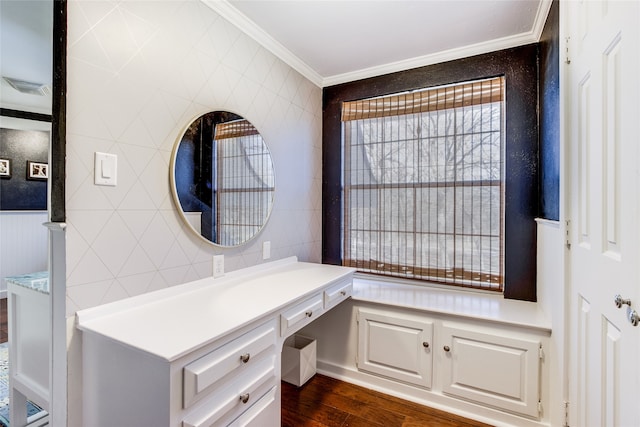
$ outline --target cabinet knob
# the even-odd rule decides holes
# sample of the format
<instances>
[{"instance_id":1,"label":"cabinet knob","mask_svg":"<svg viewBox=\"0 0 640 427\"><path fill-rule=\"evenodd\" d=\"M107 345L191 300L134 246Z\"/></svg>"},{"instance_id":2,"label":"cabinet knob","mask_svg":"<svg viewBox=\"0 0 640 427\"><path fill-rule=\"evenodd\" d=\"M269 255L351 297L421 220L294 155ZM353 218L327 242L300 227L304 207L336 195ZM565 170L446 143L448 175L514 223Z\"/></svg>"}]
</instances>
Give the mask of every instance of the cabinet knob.
<instances>
[{"instance_id":1,"label":"cabinet knob","mask_svg":"<svg viewBox=\"0 0 640 427\"><path fill-rule=\"evenodd\" d=\"M446 345L443 347L443 348L445 352L449 352L450 351L450 347Z\"/></svg>"},{"instance_id":2,"label":"cabinet knob","mask_svg":"<svg viewBox=\"0 0 640 427\"><path fill-rule=\"evenodd\" d=\"M249 401L250 395L249 393L246 393L239 396L240 400L243 404L245 404Z\"/></svg>"},{"instance_id":3,"label":"cabinet knob","mask_svg":"<svg viewBox=\"0 0 640 427\"><path fill-rule=\"evenodd\" d=\"M633 326L637 326L640 322L640 316L635 310L628 306L627 311L627 316L629 321L632 325Z\"/></svg>"},{"instance_id":4,"label":"cabinet knob","mask_svg":"<svg viewBox=\"0 0 640 427\"><path fill-rule=\"evenodd\" d=\"M243 363L247 363L250 359L250 353L246 353L242 355L241 354L240 358Z\"/></svg>"},{"instance_id":5,"label":"cabinet knob","mask_svg":"<svg viewBox=\"0 0 640 427\"><path fill-rule=\"evenodd\" d=\"M307 317L311 317L313 313L310 309L309 312L308 310L305 314Z\"/></svg>"},{"instance_id":6,"label":"cabinet knob","mask_svg":"<svg viewBox=\"0 0 640 427\"><path fill-rule=\"evenodd\" d=\"M616 296L615 294L614 304L615 302L616 307L620 308L624 305L632 306L631 305L631 300L622 298L621 295L617 294Z\"/></svg>"},{"instance_id":7,"label":"cabinet knob","mask_svg":"<svg viewBox=\"0 0 640 427\"><path fill-rule=\"evenodd\" d=\"M347 295L346 294L346 291L340 291L340 295L343 296Z\"/></svg>"},{"instance_id":8,"label":"cabinet knob","mask_svg":"<svg viewBox=\"0 0 640 427\"><path fill-rule=\"evenodd\" d=\"M427 342L423 342L422 344L424 348L429 348L430 346L431 345Z\"/></svg>"}]
</instances>

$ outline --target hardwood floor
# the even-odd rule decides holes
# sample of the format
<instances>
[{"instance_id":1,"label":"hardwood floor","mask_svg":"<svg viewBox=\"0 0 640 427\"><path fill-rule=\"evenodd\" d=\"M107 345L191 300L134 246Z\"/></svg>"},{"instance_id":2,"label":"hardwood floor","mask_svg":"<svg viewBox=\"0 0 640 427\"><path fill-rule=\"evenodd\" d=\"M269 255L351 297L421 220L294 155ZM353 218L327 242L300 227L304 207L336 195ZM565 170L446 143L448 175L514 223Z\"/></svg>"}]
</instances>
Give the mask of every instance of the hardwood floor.
<instances>
[{"instance_id":1,"label":"hardwood floor","mask_svg":"<svg viewBox=\"0 0 640 427\"><path fill-rule=\"evenodd\" d=\"M430 408L371 390L317 374L303 386L299 388L282 381L282 412L281 427L372 427L376 426L393 427L454 427L489 427L489 425Z\"/></svg>"},{"instance_id":2,"label":"hardwood floor","mask_svg":"<svg viewBox=\"0 0 640 427\"><path fill-rule=\"evenodd\" d=\"M8 321L7 302L7 298L2 298L0 301L0 343L4 343L4 342L8 341Z\"/></svg>"}]
</instances>

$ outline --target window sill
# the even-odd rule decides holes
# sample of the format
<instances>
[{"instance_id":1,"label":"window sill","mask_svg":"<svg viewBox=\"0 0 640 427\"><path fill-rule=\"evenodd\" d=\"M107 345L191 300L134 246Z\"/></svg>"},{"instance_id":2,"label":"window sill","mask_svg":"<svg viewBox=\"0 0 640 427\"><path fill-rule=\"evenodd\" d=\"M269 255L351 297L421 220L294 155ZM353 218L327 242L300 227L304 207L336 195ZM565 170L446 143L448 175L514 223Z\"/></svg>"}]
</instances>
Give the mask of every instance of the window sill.
<instances>
[{"instance_id":1,"label":"window sill","mask_svg":"<svg viewBox=\"0 0 640 427\"><path fill-rule=\"evenodd\" d=\"M356 301L369 302L413 309L427 312L459 317L467 319L475 319L500 324L527 328L550 334L551 330L551 323L539 307L537 303L506 299L501 295L478 292L473 292L394 283L378 279L365 278L356 276L353 281L353 290L352 299Z\"/></svg>"}]
</instances>

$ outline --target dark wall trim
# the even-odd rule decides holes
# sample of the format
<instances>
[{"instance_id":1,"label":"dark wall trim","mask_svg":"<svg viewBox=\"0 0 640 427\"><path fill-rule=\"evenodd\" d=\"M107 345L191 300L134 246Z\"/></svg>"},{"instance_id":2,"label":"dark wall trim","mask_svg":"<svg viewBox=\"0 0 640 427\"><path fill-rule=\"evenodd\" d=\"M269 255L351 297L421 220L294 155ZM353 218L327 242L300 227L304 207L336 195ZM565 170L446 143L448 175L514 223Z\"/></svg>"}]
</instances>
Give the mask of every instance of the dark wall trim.
<instances>
[{"instance_id":1,"label":"dark wall trim","mask_svg":"<svg viewBox=\"0 0 640 427\"><path fill-rule=\"evenodd\" d=\"M66 149L66 84L67 74L66 70L67 46L67 0L53 0L53 73L52 96L52 130L50 176L51 195L50 218L52 222L62 222L66 221L65 194L65 183L66 171L65 167Z\"/></svg>"},{"instance_id":2,"label":"dark wall trim","mask_svg":"<svg viewBox=\"0 0 640 427\"><path fill-rule=\"evenodd\" d=\"M10 109L0 108L0 116L1 116L38 121L47 122L52 122L52 116L50 115L38 113Z\"/></svg>"},{"instance_id":3,"label":"dark wall trim","mask_svg":"<svg viewBox=\"0 0 640 427\"><path fill-rule=\"evenodd\" d=\"M329 264L341 264L341 184L342 162L340 109L343 101L358 99L482 78L504 75L506 79L506 134L505 245L505 298L536 301L536 228L534 220L538 214L538 137L538 61L539 55L537 43L524 46L490 53L324 88L323 97L323 235L322 261Z\"/></svg>"},{"instance_id":4,"label":"dark wall trim","mask_svg":"<svg viewBox=\"0 0 640 427\"><path fill-rule=\"evenodd\" d=\"M559 63L560 59L559 46L559 2L555 0L552 3L540 41L540 217L551 220L559 220L560 204L560 105L559 82Z\"/></svg>"}]
</instances>

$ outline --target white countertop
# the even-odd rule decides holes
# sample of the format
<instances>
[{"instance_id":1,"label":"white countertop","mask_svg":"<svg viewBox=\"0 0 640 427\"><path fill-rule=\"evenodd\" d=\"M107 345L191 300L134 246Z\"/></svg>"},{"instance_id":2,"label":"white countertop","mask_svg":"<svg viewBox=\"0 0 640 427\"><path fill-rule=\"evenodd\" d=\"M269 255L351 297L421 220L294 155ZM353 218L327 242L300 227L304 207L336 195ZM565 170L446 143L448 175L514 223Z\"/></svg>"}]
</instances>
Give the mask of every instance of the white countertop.
<instances>
[{"instance_id":1,"label":"white countertop","mask_svg":"<svg viewBox=\"0 0 640 427\"><path fill-rule=\"evenodd\" d=\"M78 328L85 332L98 334L165 359L172 361L227 334L237 330L262 317L275 312L294 301L311 295L320 289L353 274L354 268L299 262L294 257L230 273L221 278L208 278L77 312Z\"/></svg>"},{"instance_id":2,"label":"white countertop","mask_svg":"<svg viewBox=\"0 0 640 427\"><path fill-rule=\"evenodd\" d=\"M429 312L456 316L528 328L551 333L551 323L537 303L506 299L502 295L460 290L452 290L426 286L408 285L355 275L353 282L353 291L352 298L356 300L414 309Z\"/></svg>"}]
</instances>

